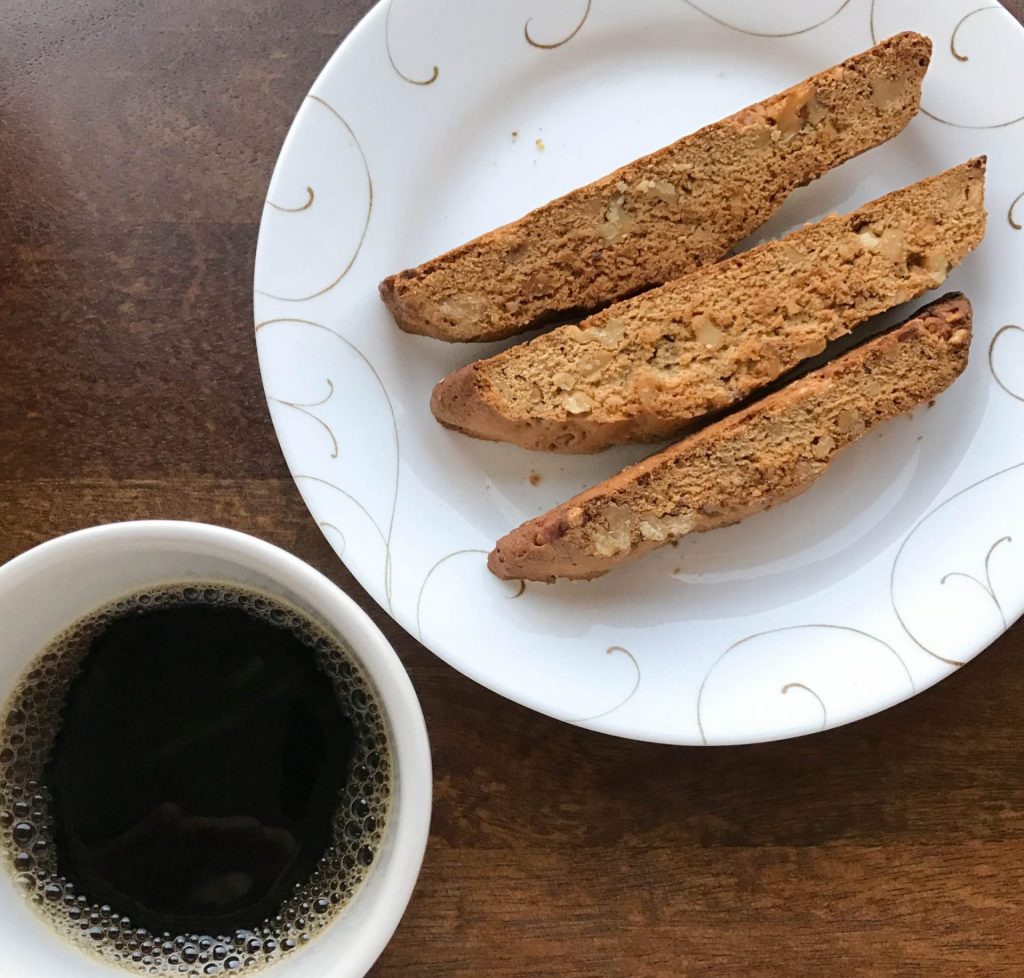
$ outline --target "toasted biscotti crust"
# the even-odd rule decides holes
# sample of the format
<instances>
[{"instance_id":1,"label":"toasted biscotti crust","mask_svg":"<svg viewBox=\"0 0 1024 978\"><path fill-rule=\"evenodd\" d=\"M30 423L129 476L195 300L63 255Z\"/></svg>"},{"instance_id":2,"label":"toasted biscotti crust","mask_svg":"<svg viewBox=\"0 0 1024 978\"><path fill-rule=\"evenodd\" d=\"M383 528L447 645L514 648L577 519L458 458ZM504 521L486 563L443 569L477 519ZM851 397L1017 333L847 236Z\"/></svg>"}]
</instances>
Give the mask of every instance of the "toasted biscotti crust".
<instances>
[{"instance_id":1,"label":"toasted biscotti crust","mask_svg":"<svg viewBox=\"0 0 1024 978\"><path fill-rule=\"evenodd\" d=\"M545 581L593 578L682 536L730 524L802 493L822 474L837 454L878 424L928 402L948 387L966 367L971 331L971 305L957 293L936 302L899 327L868 342L748 408L710 426L523 525L499 540L488 560L489 569L500 578Z\"/></svg>"},{"instance_id":2,"label":"toasted biscotti crust","mask_svg":"<svg viewBox=\"0 0 1024 978\"><path fill-rule=\"evenodd\" d=\"M877 200L849 215L832 217L605 310L577 325L566 326L452 373L435 388L431 408L442 424L477 437L511 442L530 449L591 453L621 442L658 441L681 434L701 418L729 408L798 365L865 320L942 284L948 271L978 245L985 231L984 159L977 159Z\"/></svg>"},{"instance_id":3,"label":"toasted biscotti crust","mask_svg":"<svg viewBox=\"0 0 1024 978\"><path fill-rule=\"evenodd\" d=\"M722 258L732 246L765 222L794 190L841 163L897 135L918 112L922 79L931 57L930 39L904 32L783 92L703 129L439 257L383 280L379 292L403 330L451 341L482 341L506 337L536 326L585 314Z\"/></svg>"}]
</instances>

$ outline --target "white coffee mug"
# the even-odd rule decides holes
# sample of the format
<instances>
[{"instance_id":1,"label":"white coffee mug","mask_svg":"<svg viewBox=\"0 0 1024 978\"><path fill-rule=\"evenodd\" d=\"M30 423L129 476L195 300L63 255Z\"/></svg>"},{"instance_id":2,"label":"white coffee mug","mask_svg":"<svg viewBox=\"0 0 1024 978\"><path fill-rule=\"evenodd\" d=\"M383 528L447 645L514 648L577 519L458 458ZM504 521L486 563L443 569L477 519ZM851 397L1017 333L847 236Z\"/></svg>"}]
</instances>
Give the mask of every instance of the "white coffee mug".
<instances>
[{"instance_id":1,"label":"white coffee mug","mask_svg":"<svg viewBox=\"0 0 1024 978\"><path fill-rule=\"evenodd\" d=\"M431 806L431 763L426 729L417 697L397 655L371 619L332 582L298 558L256 538L224 528L189 522L147 521L106 525L76 532L45 543L0 566L0 702L5 702L29 663L57 634L96 608L127 593L163 583L197 580L236 583L284 599L343 640L376 689L388 730L393 769L390 811L380 848L367 877L343 912L316 938L259 972L271 978L358 978L366 973L389 941L404 912L417 879L427 841ZM6 978L111 978L129 973L77 949L57 936L18 891L8 871L0 870L0 974Z\"/></svg>"}]
</instances>

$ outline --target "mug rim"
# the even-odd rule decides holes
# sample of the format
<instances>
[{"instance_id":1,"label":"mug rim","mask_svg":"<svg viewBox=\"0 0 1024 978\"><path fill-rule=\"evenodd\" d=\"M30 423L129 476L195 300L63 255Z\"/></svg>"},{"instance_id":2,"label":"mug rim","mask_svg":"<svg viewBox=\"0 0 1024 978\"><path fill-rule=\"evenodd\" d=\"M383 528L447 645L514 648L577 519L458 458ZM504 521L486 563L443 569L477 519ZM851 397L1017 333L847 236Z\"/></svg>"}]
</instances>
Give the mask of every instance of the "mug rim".
<instances>
[{"instance_id":1,"label":"mug rim","mask_svg":"<svg viewBox=\"0 0 1024 978\"><path fill-rule=\"evenodd\" d=\"M365 899L372 900L371 912L343 958L323 972L323 978L364 975L384 950L403 917L417 881L427 845L432 804L432 774L429 741L422 710L414 688L395 649L372 619L346 592L319 571L289 551L244 532L201 522L169 520L138 520L95 525L46 540L0 565L0 592L24 576L44 574L87 551L94 556L97 548L116 550L130 543L133 549L165 549L169 544L176 550L226 558L274 580L309 602L340 635L375 687L390 734L396 773L391 802L392 843L389 862L367 898L368 877L349 905L353 908ZM344 913L324 931L323 938L344 918ZM290 958L266 969L270 975Z\"/></svg>"}]
</instances>

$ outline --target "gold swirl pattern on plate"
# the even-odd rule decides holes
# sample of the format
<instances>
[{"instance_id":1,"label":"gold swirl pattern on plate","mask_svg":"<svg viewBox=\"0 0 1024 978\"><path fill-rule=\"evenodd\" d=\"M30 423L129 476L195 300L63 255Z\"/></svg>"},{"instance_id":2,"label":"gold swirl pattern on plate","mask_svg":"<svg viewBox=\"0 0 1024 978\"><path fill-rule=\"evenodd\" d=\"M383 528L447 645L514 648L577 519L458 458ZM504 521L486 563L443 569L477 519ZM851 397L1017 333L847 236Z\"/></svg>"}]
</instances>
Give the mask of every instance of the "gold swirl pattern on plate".
<instances>
[{"instance_id":1,"label":"gold swirl pattern on plate","mask_svg":"<svg viewBox=\"0 0 1024 978\"><path fill-rule=\"evenodd\" d=\"M318 96L310 94L307 99L323 107L343 126L350 136L357 150L364 169L367 185L367 210L355 250L336 278L324 287L310 294L301 296L291 296L277 295L257 289L255 293L278 301L293 302L303 302L320 297L335 288L348 274L359 255L363 246L373 210L374 198L373 183L367 159L357 136L346 120L328 103ZM311 194L313 188L307 188Z\"/></svg>"},{"instance_id":2,"label":"gold swirl pattern on plate","mask_svg":"<svg viewBox=\"0 0 1024 978\"><path fill-rule=\"evenodd\" d=\"M388 610L391 611L392 589L392 551L391 546L397 508L400 472L400 447L396 413L388 391L376 368L361 350L347 338L333 329L315 321L286 317L261 321L254 327L257 333L271 327L289 326L301 328L313 328L329 334L345 345L371 372L384 398L390 416L395 456L395 478L392 495L389 519L386 531L382 529L362 503L345 490L326 480L312 476L295 476L296 481L301 478L321 483L337 491L355 503L370 520L381 537L385 548L385 573L384 588ZM330 390L327 398L321 403L325 403L334 393L334 385L328 380ZM335 445L335 453L331 458L337 458L337 441L332 430L330 432ZM291 405L299 410L306 407L319 405Z\"/></svg>"},{"instance_id":3,"label":"gold swirl pattern on plate","mask_svg":"<svg viewBox=\"0 0 1024 978\"><path fill-rule=\"evenodd\" d=\"M393 56L391 48L391 17L394 4L394 0L389 0L385 18L385 45L388 59L393 70L400 78L408 83L418 86L428 86L436 82L439 76L439 69L437 65L433 66L431 77L424 79L417 79L407 75L399 69Z\"/></svg>"},{"instance_id":4,"label":"gold swirl pattern on plate","mask_svg":"<svg viewBox=\"0 0 1024 978\"><path fill-rule=\"evenodd\" d=\"M986 6L977 8L971 11L962 17L955 27L952 33L949 46L951 53L955 59L961 62L965 62L969 60L969 56L960 52L956 46L957 36L963 25L969 20L979 14L989 10L1000 9L992 4Z\"/></svg>"},{"instance_id":5,"label":"gold swirl pattern on plate","mask_svg":"<svg viewBox=\"0 0 1024 978\"><path fill-rule=\"evenodd\" d=\"M530 45L538 49L551 50L561 47L573 39L580 31L588 19L591 9L593 0L586 0L586 6L581 19L574 29L565 37L558 41L545 43L536 40L530 33L530 24L534 21L532 17L525 22L523 30L525 39Z\"/></svg>"},{"instance_id":6,"label":"gold swirl pattern on plate","mask_svg":"<svg viewBox=\"0 0 1024 978\"><path fill-rule=\"evenodd\" d=\"M1001 389L1015 399L1024 402L1024 394L1013 390L1001 377L996 366L996 353L999 342L1008 332L1024 333L1024 328L1012 324L1004 326L996 332L989 346L988 355L990 369L997 384Z\"/></svg>"},{"instance_id":7,"label":"gold swirl pattern on plate","mask_svg":"<svg viewBox=\"0 0 1024 978\"><path fill-rule=\"evenodd\" d=\"M959 123L942 117L927 109L922 105L920 109L921 113L934 121L950 127L968 130L994 130L1010 127L1024 120L1024 114L999 123L981 124ZM987 11L1004 10L1003 6L991 5L974 9L963 16L954 28L950 40L950 50L954 58L961 64L970 61L969 56L962 53L956 45L957 35L965 22L977 15ZM869 11L869 24L872 43L877 45L878 41L875 19L878 0L871 0Z\"/></svg>"},{"instance_id":8,"label":"gold swirl pattern on plate","mask_svg":"<svg viewBox=\"0 0 1024 978\"><path fill-rule=\"evenodd\" d=\"M827 726L827 709L825 704L821 697L815 691L805 684L797 682L792 682L784 685L780 690L783 695L788 694L791 689L796 689L804 691L816 700L822 712L822 720L821 729L824 730Z\"/></svg>"},{"instance_id":9,"label":"gold swirl pattern on plate","mask_svg":"<svg viewBox=\"0 0 1024 978\"><path fill-rule=\"evenodd\" d=\"M1017 196L1011 204L1008 210L1007 218L1011 228L1018 231L1022 230L1022 226L1015 218L1015 209L1020 202L1024 199L1024 192L1023 192Z\"/></svg>"},{"instance_id":10,"label":"gold swirl pattern on plate","mask_svg":"<svg viewBox=\"0 0 1024 978\"><path fill-rule=\"evenodd\" d=\"M795 30L783 32L763 32L750 30L729 22L713 14L699 5L693 0L683 0L688 6L705 17L724 27L753 37L766 38L784 38L798 36L809 32L828 23L840 14L849 4L852 0L844 0L832 13L820 20L808 26Z\"/></svg>"},{"instance_id":11,"label":"gold swirl pattern on plate","mask_svg":"<svg viewBox=\"0 0 1024 978\"><path fill-rule=\"evenodd\" d=\"M832 624L803 624L770 629L747 636L735 642L719 655L705 675L698 690L696 710L698 727L703 745L709 744L703 717L703 699L706 686L712 675L723 661L737 650L747 644L765 636L783 633L819 629L849 633L866 639L887 651L899 664L907 678L911 691L916 691L916 686L910 671L902 657L889 643L858 628ZM792 689L803 690L817 700L823 715L822 730L827 726L827 708L821 696L810 687L800 682L788 682L781 689L781 694L785 695Z\"/></svg>"},{"instance_id":12,"label":"gold swirl pattern on plate","mask_svg":"<svg viewBox=\"0 0 1024 978\"><path fill-rule=\"evenodd\" d=\"M951 127L968 130L992 130L1006 128L1014 125L1024 120L1024 115L999 123L987 124L970 124L955 122L939 116L929 110L922 107L920 110L922 114L941 124Z\"/></svg>"},{"instance_id":13,"label":"gold swirl pattern on plate","mask_svg":"<svg viewBox=\"0 0 1024 978\"><path fill-rule=\"evenodd\" d=\"M447 554L436 561L427 572L418 592L416 604L416 635L419 640L423 641L421 618L422 603L425 591L430 580L436 571L443 565L450 560L461 556L474 554L482 555L486 558L488 551L477 548L464 548ZM506 596L510 599L520 598L526 590L526 581L517 581L519 587L515 593Z\"/></svg>"},{"instance_id":14,"label":"gold swirl pattern on plate","mask_svg":"<svg viewBox=\"0 0 1024 978\"><path fill-rule=\"evenodd\" d=\"M990 475L960 490L937 505L916 523L901 543L892 564L889 584L891 605L900 625L911 640L923 651L933 658L954 668L963 667L964 661L943 656L926 646L914 633L900 611L896 596L896 569L909 542L926 523L947 506L966 494L972 493L977 488L1001 477L1024 468L1024 463L1018 463ZM993 553L1001 543L1010 542L1012 538L1007 534L997 540L988 550L984 559L985 582L967 573L956 571L947 574L941 580L942 585L951 577L969 578L986 592L992 600L1005 626L1006 618L991 579L990 564Z\"/></svg>"},{"instance_id":15,"label":"gold swirl pattern on plate","mask_svg":"<svg viewBox=\"0 0 1024 978\"><path fill-rule=\"evenodd\" d=\"M347 546L347 542L344 534L338 526L331 522L327 521L321 521L317 524L325 534L327 530L332 530L337 534L341 541L340 548L334 548L339 557L343 559L345 550Z\"/></svg>"},{"instance_id":16,"label":"gold swirl pattern on plate","mask_svg":"<svg viewBox=\"0 0 1024 978\"><path fill-rule=\"evenodd\" d=\"M335 460L338 456L339 447L337 439L332 429L325 421L311 410L325 404L334 396L334 386L332 381L327 377L328 393L324 397L317 401L306 403L295 402L273 397L268 398L275 402L293 409L317 422L325 431L331 440L332 446L330 457Z\"/></svg>"},{"instance_id":17,"label":"gold swirl pattern on plate","mask_svg":"<svg viewBox=\"0 0 1024 978\"><path fill-rule=\"evenodd\" d=\"M379 524L370 512L359 500L346 490L332 482L321 477L303 474L298 474L293 477L297 480L313 482L327 487L339 493L355 505L367 518L383 542L387 545L387 537ZM335 525L325 523L322 525Z\"/></svg>"},{"instance_id":18,"label":"gold swirl pattern on plate","mask_svg":"<svg viewBox=\"0 0 1024 978\"><path fill-rule=\"evenodd\" d=\"M307 186L306 189L307 198L305 203L296 207L286 207L266 199L266 205L282 213L299 213L309 209L313 205L315 198L315 194L314 190L311 186Z\"/></svg>"},{"instance_id":19,"label":"gold swirl pattern on plate","mask_svg":"<svg viewBox=\"0 0 1024 978\"><path fill-rule=\"evenodd\" d=\"M992 584L990 563L993 553L1001 544L1012 542L1012 536L1003 536L995 541L988 550L984 560L984 582L975 576L965 572L955 571L945 574L940 580L940 584L945 585L950 579L957 578L965 580L979 587L991 600L999 613L1004 629L1008 626L1004 610Z\"/></svg>"},{"instance_id":20,"label":"gold swirl pattern on plate","mask_svg":"<svg viewBox=\"0 0 1024 978\"><path fill-rule=\"evenodd\" d=\"M329 480L316 476L300 473L293 476L295 482L306 481L324 486L338 493L351 502L362 512L376 531L384 546L385 552L385 593L388 612L392 611L391 591L391 551L390 538L391 526L386 533L367 508L351 493ZM317 521L321 527L330 526L337 530L344 540L344 534L332 523Z\"/></svg>"},{"instance_id":21,"label":"gold swirl pattern on plate","mask_svg":"<svg viewBox=\"0 0 1024 978\"><path fill-rule=\"evenodd\" d=\"M590 716L566 718L566 722L577 724L591 722L606 717L620 709L630 701L637 691L641 682L641 672L639 664L633 654L627 649L621 646L614 645L607 648L605 654L609 656L617 654L625 656L632 665L635 672L635 676L631 687L626 695L606 710Z\"/></svg>"}]
</instances>

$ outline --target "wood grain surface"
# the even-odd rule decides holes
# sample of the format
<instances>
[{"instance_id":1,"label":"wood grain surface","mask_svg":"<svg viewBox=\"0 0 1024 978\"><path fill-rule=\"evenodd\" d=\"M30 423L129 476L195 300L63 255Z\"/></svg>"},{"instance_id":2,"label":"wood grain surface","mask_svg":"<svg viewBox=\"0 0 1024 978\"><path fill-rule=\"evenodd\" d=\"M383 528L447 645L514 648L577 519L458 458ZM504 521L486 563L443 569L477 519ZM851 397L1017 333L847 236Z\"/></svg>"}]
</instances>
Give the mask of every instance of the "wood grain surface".
<instances>
[{"instance_id":1,"label":"wood grain surface","mask_svg":"<svg viewBox=\"0 0 1024 978\"><path fill-rule=\"evenodd\" d=\"M504 701L443 665L379 611L339 563L304 508L278 451L263 399L252 336L251 288L254 245L268 179L290 119L324 61L370 5L363 0L4 0L0 6L0 562L51 536L96 523L153 516L211 521L253 533L301 555L357 597L397 647L421 697L432 739L436 781L433 828L423 873L406 918L372 974L397 978L441 976L736 976L1024 976L1024 625L1019 624L969 667L904 705L852 726L792 742L736 749L678 749L625 742L571 728Z\"/></svg>"}]
</instances>

